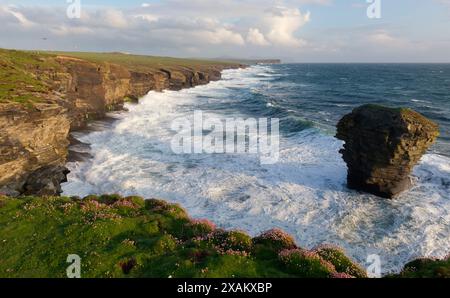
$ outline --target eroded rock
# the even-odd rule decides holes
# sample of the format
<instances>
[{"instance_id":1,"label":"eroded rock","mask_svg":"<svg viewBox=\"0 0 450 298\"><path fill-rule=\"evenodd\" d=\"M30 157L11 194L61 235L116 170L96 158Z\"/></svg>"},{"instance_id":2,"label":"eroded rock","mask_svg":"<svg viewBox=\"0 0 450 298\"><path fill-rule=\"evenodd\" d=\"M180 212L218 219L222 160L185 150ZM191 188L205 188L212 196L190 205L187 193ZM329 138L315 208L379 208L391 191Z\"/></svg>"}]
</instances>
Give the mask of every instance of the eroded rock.
<instances>
[{"instance_id":1,"label":"eroded rock","mask_svg":"<svg viewBox=\"0 0 450 298\"><path fill-rule=\"evenodd\" d=\"M24 185L24 189L23 193L26 195L51 196L60 195L62 192L61 183L67 182L67 175L69 171L66 167L62 166L47 166L37 170L30 174Z\"/></svg>"},{"instance_id":2,"label":"eroded rock","mask_svg":"<svg viewBox=\"0 0 450 298\"><path fill-rule=\"evenodd\" d=\"M16 60L15 51L1 51L11 62L0 64L0 70L8 71L13 68L21 69L24 73L40 80L46 88L32 94L38 101L26 105L12 100L24 92L26 88L4 98L0 103L0 194L15 196L22 194L57 194L61 187L53 182L63 179L60 171L54 171L56 167L62 166L67 162L70 131L86 128L89 121L105 117L106 113L113 110L122 109L124 102L138 99L152 90L161 91L166 89L177 90L197 86L220 78L223 69L243 67L243 65L196 63L192 67L170 64L164 70L152 65L117 64L108 62L95 62L67 56L50 56L36 57L30 53L21 53L28 59L35 59L35 63L42 62L35 68L31 68L21 60ZM69 156L76 160L89 159L89 154L82 151L77 154ZM47 166L54 170L45 169L46 179L39 171ZM20 87L21 83L19 79L15 87ZM39 180L33 180L36 174ZM24 192L24 185L28 188ZM39 189L40 184L44 189Z\"/></svg>"},{"instance_id":3,"label":"eroded rock","mask_svg":"<svg viewBox=\"0 0 450 298\"><path fill-rule=\"evenodd\" d=\"M340 151L348 167L348 188L355 189L371 193L382 197L391 198L410 188L411 184L410 174L414 166L418 163L422 156L435 141L439 134L438 125L416 112L409 109L396 109L373 105L365 105L356 109L351 113L343 117L337 125L337 138L345 141L344 149Z\"/></svg>"}]
</instances>

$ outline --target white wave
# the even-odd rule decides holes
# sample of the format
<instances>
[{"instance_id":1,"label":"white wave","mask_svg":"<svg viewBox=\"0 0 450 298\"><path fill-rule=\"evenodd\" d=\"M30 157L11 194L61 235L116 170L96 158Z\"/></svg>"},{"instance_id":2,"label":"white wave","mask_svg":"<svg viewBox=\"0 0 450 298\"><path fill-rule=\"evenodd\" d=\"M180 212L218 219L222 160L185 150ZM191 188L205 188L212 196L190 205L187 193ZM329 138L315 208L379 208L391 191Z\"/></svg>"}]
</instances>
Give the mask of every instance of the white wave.
<instances>
[{"instance_id":1,"label":"white wave","mask_svg":"<svg viewBox=\"0 0 450 298\"><path fill-rule=\"evenodd\" d=\"M443 257L450 252L450 159L432 154L425 155L413 173L416 178L415 187L395 200L387 200L349 190L345 187L346 177L346 166L338 152L343 144L331 136L320 133L314 128L280 140L280 161L274 165L260 165L258 157L254 156L229 154L223 155L174 155L170 149L170 140L173 134L170 128L171 121L176 118L190 115L198 105L214 103L233 103L229 88L247 90L263 82L256 75L268 68L260 66L242 70L229 70L224 72L224 80L182 91L151 92L136 105L128 105L129 113L118 115L119 120L109 128L81 136L81 141L91 144L93 159L87 162L70 164L69 182L63 185L64 194L84 196L90 194L117 193L124 195L140 195L148 198L157 197L180 203L195 217L213 219L220 227L243 229L254 235L274 227L279 227L294 235L300 245L310 248L322 243L333 243L344 247L348 253L363 265L369 254L378 254L382 257L383 272L398 271L408 261L416 257L427 256ZM207 112L220 117L231 117L239 115L239 110L222 115L218 112Z\"/></svg>"},{"instance_id":2,"label":"white wave","mask_svg":"<svg viewBox=\"0 0 450 298\"><path fill-rule=\"evenodd\" d=\"M431 104L431 102L426 100L411 99L412 102L419 103L426 103Z\"/></svg>"}]
</instances>

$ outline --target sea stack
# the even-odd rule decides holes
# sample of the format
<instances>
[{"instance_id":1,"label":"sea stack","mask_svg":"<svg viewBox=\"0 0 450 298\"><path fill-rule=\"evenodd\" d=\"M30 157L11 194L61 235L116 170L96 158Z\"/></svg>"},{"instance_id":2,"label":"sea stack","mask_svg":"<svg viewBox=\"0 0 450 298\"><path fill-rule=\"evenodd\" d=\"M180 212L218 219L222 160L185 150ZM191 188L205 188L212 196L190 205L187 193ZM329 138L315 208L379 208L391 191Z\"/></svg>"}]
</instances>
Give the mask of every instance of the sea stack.
<instances>
[{"instance_id":1,"label":"sea stack","mask_svg":"<svg viewBox=\"0 0 450 298\"><path fill-rule=\"evenodd\" d=\"M365 105L355 109L352 113L343 117L337 125L337 138L345 142L344 148L340 151L348 167L348 188L371 193L384 198L392 198L411 187L411 181L410 174L414 166L418 163L422 156L435 141L439 134L439 129L438 125L420 114L409 109L401 108L396 109L375 105Z\"/></svg>"}]
</instances>

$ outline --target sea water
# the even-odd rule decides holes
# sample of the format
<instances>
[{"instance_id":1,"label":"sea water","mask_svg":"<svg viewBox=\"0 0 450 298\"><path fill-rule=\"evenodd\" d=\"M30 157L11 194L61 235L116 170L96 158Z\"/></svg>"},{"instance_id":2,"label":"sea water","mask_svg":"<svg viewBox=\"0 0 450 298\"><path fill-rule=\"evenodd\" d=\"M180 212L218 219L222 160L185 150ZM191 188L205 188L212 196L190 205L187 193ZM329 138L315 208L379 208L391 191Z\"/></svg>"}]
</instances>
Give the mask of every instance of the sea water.
<instances>
[{"instance_id":1,"label":"sea water","mask_svg":"<svg viewBox=\"0 0 450 298\"><path fill-rule=\"evenodd\" d=\"M285 64L255 66L245 69L224 71L222 80L194 88L179 91L151 92L140 100L139 104L127 104L128 111L111 115L118 120L96 131L75 134L81 141L90 144L92 159L69 163L69 181L63 185L64 195L84 196L91 194L118 193L124 195L138 195L148 198L161 198L181 204L193 217L211 219L222 228L243 230L253 235L275 227L283 229L295 237L299 245L308 248L324 243L336 244L346 249L348 254L364 266L369 255L380 255L383 273L399 271L406 262L418 257L445 257L450 250L450 65L428 64L419 65L371 64ZM363 103L372 103L413 108L441 125L441 137L413 171L414 187L396 199L388 200L346 189L346 166L339 153L343 143L334 138L336 122L345 114ZM191 116L195 110L200 110L207 115L223 119L232 117L253 118L266 117L280 119L280 156L277 164L261 165L258 156L243 154L174 154L171 148L171 140L175 133L170 127L174 119Z\"/></svg>"}]
</instances>

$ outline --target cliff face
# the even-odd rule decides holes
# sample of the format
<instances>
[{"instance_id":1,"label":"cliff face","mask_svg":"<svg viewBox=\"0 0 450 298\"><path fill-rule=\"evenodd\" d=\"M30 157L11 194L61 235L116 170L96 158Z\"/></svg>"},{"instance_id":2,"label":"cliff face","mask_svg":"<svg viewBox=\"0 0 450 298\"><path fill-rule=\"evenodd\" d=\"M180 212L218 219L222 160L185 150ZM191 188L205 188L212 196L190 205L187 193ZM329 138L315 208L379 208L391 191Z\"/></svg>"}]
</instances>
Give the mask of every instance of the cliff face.
<instances>
[{"instance_id":1,"label":"cliff face","mask_svg":"<svg viewBox=\"0 0 450 298\"><path fill-rule=\"evenodd\" d=\"M60 194L59 183L65 179L66 171L64 167L68 151L69 131L84 128L89 120L103 117L107 111L120 109L126 100L136 100L152 90L161 91L165 89L178 90L204 84L221 78L221 72L224 68L239 67L239 65L197 65L191 68L179 66L142 69L138 70L122 65L106 62L94 62L66 56L38 58L48 64L51 59L51 67L34 66L30 71L33 77L40 78L49 87L45 93L33 94L40 98L38 103L33 103L31 107L12 101L0 101L0 193L16 195L23 193L42 195Z\"/></svg>"},{"instance_id":2,"label":"cliff face","mask_svg":"<svg viewBox=\"0 0 450 298\"><path fill-rule=\"evenodd\" d=\"M34 175L34 172L45 166L59 166L64 164L67 155L68 137L70 126L70 120L67 115L67 110L60 106L54 104L46 105L37 105L33 111L25 111L13 105L1 106L0 119L0 191L7 194L14 195L25 192L25 187L28 179Z\"/></svg>"},{"instance_id":3,"label":"cliff face","mask_svg":"<svg viewBox=\"0 0 450 298\"><path fill-rule=\"evenodd\" d=\"M184 68L180 67L179 70L159 69L152 69L147 72L142 72L130 70L123 66L110 63L94 63L74 58L59 56L57 60L62 71L54 74L54 89L59 90L66 96L66 101L63 105L68 108L73 129L78 129L83 127L88 119L103 117L106 112L122 108L125 98L136 100L152 90L161 91L166 89L179 90L205 84L220 79L223 67L217 66L204 67L202 70Z\"/></svg>"},{"instance_id":4,"label":"cliff face","mask_svg":"<svg viewBox=\"0 0 450 298\"><path fill-rule=\"evenodd\" d=\"M147 72L141 72L130 70L126 67L110 63L94 63L74 58L59 56L57 60L63 71L55 74L54 79L54 89L63 91L68 100L64 104L68 109L71 116L73 130L84 127L87 119L102 117L108 111L120 109L123 105L126 98L136 100L152 90L159 91L168 90L179 90L209 83L209 82L221 79L221 72L225 67L215 65L193 69L180 67L176 70L166 69L152 69Z\"/></svg>"},{"instance_id":5,"label":"cliff face","mask_svg":"<svg viewBox=\"0 0 450 298\"><path fill-rule=\"evenodd\" d=\"M356 109L351 113L343 117L337 127L337 137L345 142L344 148L341 152L348 167L348 186L353 189L365 191L382 197L391 198L410 187L411 181L409 176L414 166L418 163L422 156L435 141L439 134L438 125L418 113L408 109L394 109L371 105L366 105Z\"/></svg>"}]
</instances>

